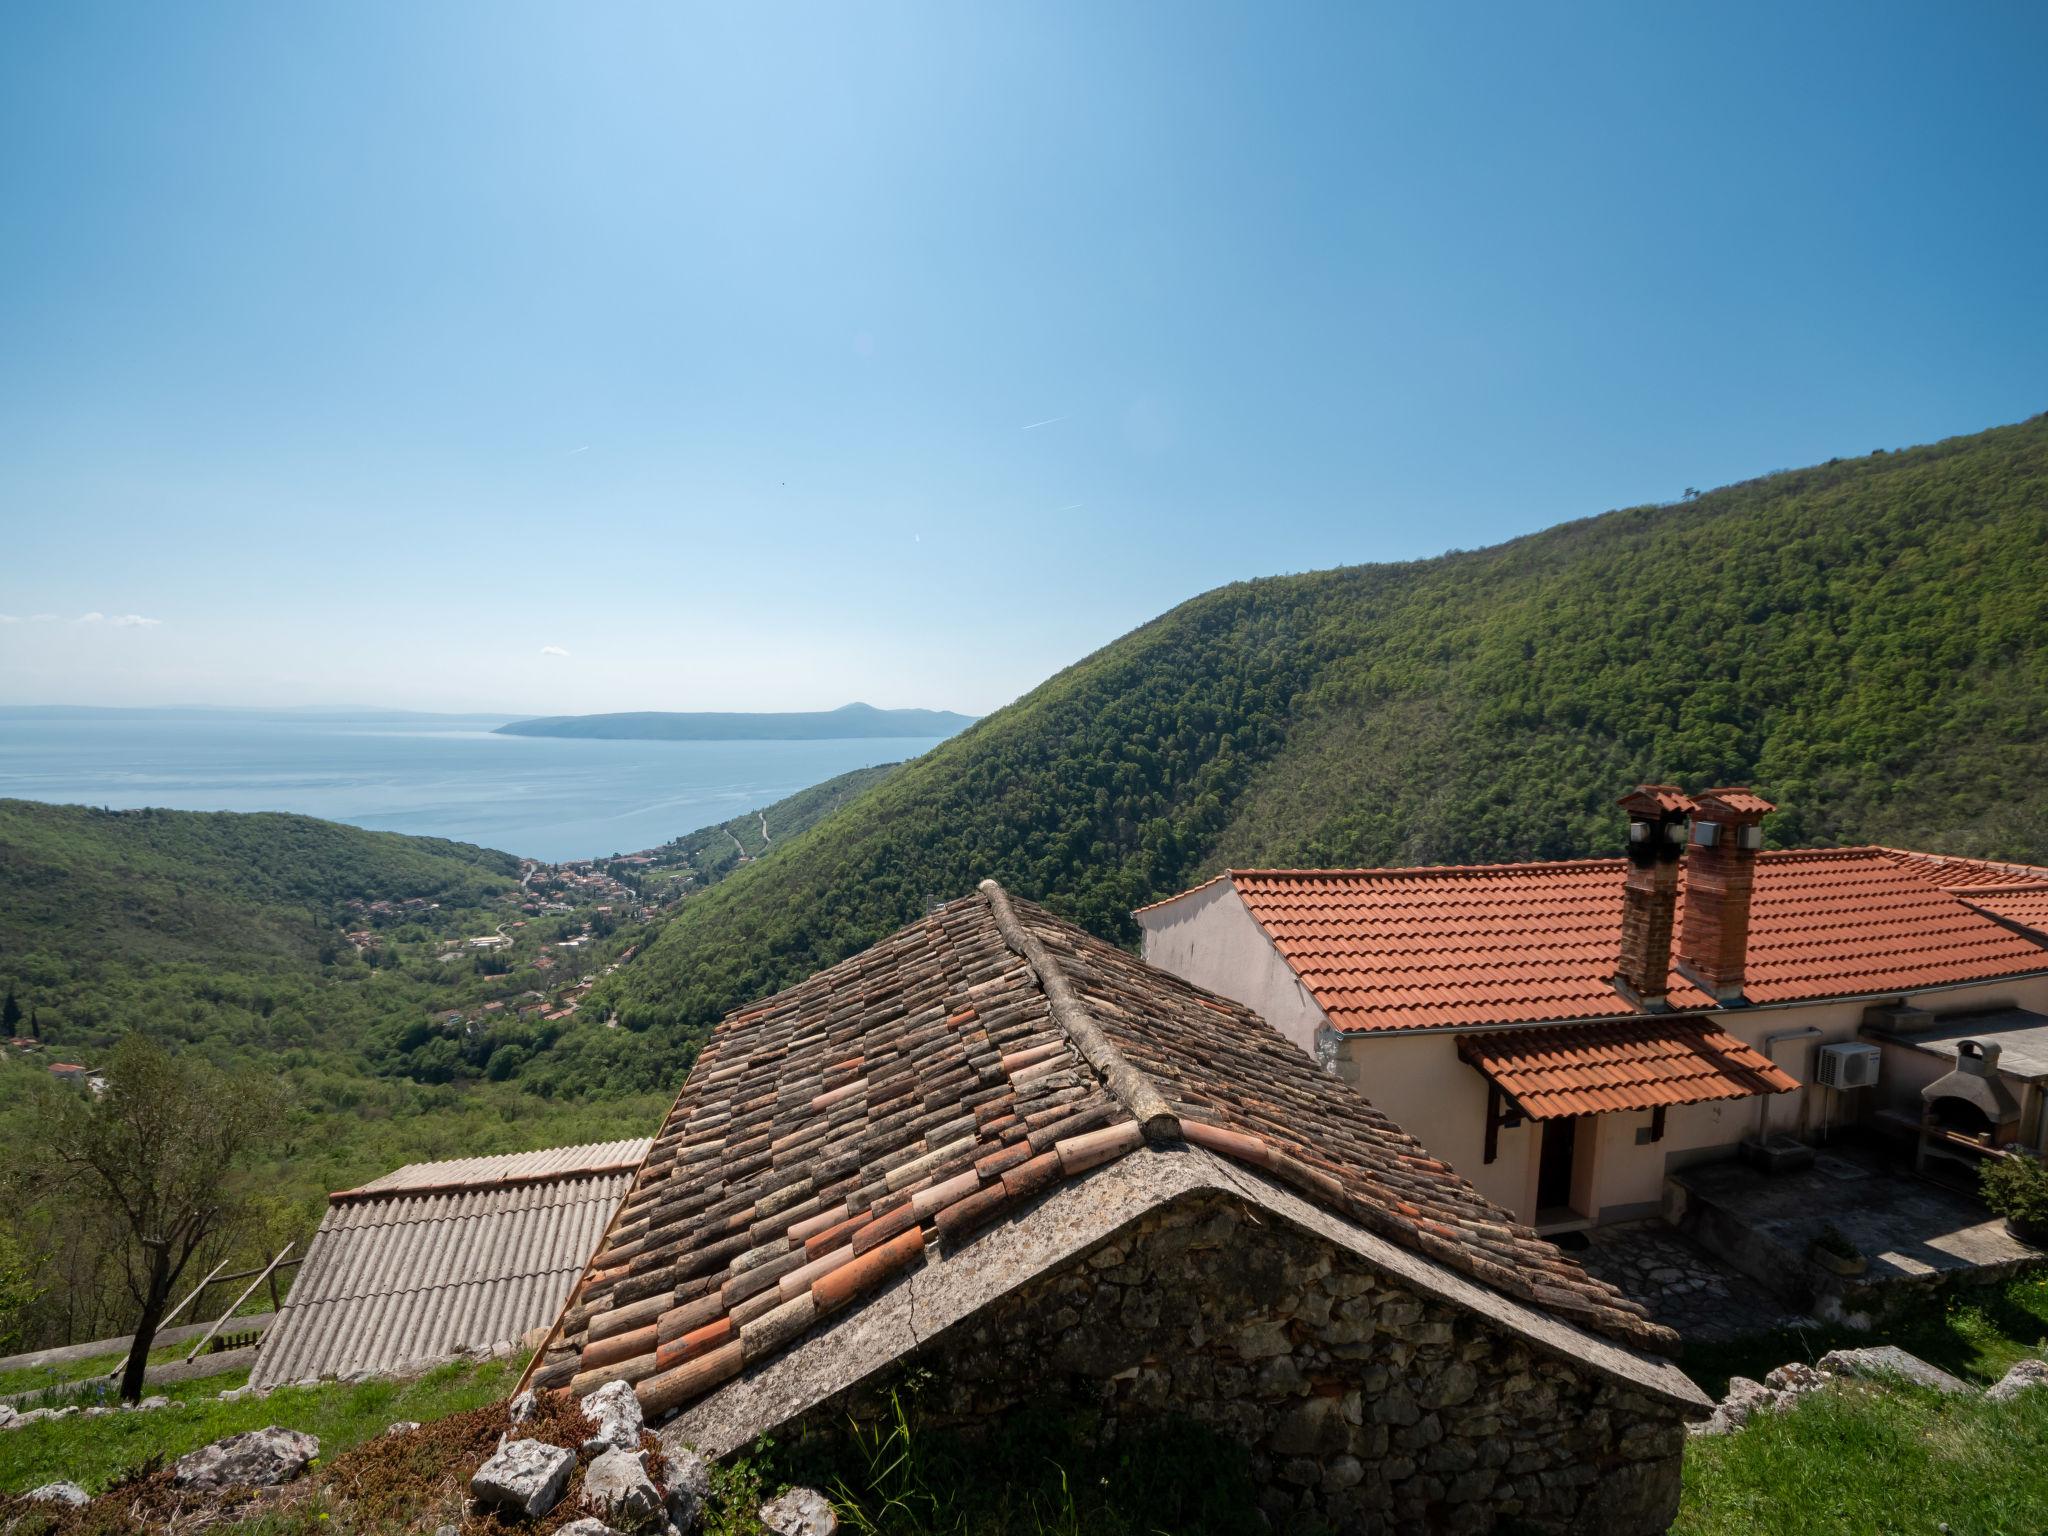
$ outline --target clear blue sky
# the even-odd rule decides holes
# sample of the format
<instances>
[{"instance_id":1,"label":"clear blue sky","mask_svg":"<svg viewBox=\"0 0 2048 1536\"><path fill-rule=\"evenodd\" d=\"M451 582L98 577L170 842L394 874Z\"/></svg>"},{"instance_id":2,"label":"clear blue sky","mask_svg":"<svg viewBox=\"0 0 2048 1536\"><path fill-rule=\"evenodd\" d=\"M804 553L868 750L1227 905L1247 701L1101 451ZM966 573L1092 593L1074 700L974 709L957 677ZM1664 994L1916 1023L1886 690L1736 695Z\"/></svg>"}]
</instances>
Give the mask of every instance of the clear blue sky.
<instances>
[{"instance_id":1,"label":"clear blue sky","mask_svg":"<svg viewBox=\"0 0 2048 1536\"><path fill-rule=\"evenodd\" d=\"M70 1L0 12L0 615L0 702L350 703L525 710L918 704L984 711L1182 598L1234 578L1428 554L1786 466L1966 432L2048 408L2048 6L1249 6L1078 3L779 6L400 4L102 6Z\"/></svg>"}]
</instances>

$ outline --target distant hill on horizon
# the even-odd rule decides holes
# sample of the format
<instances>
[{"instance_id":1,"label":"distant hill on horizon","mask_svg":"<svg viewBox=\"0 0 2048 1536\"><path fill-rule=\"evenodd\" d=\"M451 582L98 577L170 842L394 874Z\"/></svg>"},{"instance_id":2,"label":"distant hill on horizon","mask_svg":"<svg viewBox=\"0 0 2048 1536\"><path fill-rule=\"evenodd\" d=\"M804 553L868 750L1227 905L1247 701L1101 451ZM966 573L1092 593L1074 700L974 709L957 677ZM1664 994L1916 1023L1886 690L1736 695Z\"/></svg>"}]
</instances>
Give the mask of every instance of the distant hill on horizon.
<instances>
[{"instance_id":1,"label":"distant hill on horizon","mask_svg":"<svg viewBox=\"0 0 2048 1536\"><path fill-rule=\"evenodd\" d=\"M921 709L879 709L863 703L852 703L830 711L792 712L636 712L546 717L514 721L498 728L497 734L570 738L663 740L825 740L867 738L949 737L975 723L975 717L950 711Z\"/></svg>"}]
</instances>

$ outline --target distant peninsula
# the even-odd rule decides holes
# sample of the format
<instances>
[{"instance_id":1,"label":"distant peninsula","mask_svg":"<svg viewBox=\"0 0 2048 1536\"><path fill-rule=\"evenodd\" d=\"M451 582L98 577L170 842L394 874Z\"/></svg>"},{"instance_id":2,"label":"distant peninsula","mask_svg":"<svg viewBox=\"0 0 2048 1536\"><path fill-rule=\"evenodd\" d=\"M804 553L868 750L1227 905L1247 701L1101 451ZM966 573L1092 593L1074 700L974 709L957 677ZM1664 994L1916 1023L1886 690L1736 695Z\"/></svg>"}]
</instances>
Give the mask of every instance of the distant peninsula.
<instances>
[{"instance_id":1,"label":"distant peninsula","mask_svg":"<svg viewBox=\"0 0 2048 1536\"><path fill-rule=\"evenodd\" d=\"M764 713L726 712L642 712L546 717L515 721L498 727L497 734L567 738L707 741L712 740L820 740L866 738L946 738L973 724L976 718L950 711L919 709L882 709L856 702L831 711Z\"/></svg>"}]
</instances>

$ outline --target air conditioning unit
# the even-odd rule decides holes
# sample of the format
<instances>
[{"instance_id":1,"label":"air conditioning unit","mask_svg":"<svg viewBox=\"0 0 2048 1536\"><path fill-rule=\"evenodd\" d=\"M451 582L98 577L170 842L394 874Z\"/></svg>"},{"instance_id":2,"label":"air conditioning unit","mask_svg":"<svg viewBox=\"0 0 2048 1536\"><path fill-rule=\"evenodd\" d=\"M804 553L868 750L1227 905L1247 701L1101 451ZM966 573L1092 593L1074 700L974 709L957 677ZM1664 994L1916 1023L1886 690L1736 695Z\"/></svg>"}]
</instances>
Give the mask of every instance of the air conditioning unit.
<instances>
[{"instance_id":1,"label":"air conditioning unit","mask_svg":"<svg viewBox=\"0 0 2048 1536\"><path fill-rule=\"evenodd\" d=\"M1818 1054L1817 1080L1823 1085L1840 1090L1874 1086L1879 1080L1881 1053L1879 1046L1865 1043L1838 1043L1822 1047Z\"/></svg>"}]
</instances>

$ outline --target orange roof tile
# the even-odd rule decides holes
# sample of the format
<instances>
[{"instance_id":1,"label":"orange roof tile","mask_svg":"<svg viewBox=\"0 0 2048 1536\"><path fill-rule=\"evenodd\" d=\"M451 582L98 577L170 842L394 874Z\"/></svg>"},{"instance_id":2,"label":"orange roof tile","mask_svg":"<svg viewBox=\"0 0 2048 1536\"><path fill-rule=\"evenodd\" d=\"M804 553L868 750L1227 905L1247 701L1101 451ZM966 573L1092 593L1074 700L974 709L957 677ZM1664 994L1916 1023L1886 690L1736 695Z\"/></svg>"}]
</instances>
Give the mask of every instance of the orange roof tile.
<instances>
[{"instance_id":1,"label":"orange roof tile","mask_svg":"<svg viewBox=\"0 0 2048 1536\"><path fill-rule=\"evenodd\" d=\"M1533 1120L1742 1098L1794 1090L1798 1082L1734 1036L1705 1022L1674 1018L1656 1018L1462 1036L1457 1044L1460 1056L1498 1086Z\"/></svg>"},{"instance_id":2,"label":"orange roof tile","mask_svg":"<svg viewBox=\"0 0 2048 1536\"><path fill-rule=\"evenodd\" d=\"M1904 867L1916 870L1940 888L1955 891L1985 888L2038 887L2048 889L2048 869L2030 865L1949 856L1902 849L1885 848L1878 850Z\"/></svg>"},{"instance_id":3,"label":"orange roof tile","mask_svg":"<svg viewBox=\"0 0 2048 1536\"><path fill-rule=\"evenodd\" d=\"M1496 865L1352 870L1232 870L1227 878L1336 1028L1346 1032L1527 1023L1638 1015L1610 983L1619 959L1625 861L1619 858ZM1902 865L1885 849L1767 851L1758 856L1745 992L1751 1003L1813 1001L2048 971L2048 952ZM1669 1004L1676 1010L1706 1010L1714 1004L1673 969Z\"/></svg>"}]
</instances>

